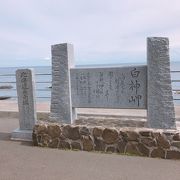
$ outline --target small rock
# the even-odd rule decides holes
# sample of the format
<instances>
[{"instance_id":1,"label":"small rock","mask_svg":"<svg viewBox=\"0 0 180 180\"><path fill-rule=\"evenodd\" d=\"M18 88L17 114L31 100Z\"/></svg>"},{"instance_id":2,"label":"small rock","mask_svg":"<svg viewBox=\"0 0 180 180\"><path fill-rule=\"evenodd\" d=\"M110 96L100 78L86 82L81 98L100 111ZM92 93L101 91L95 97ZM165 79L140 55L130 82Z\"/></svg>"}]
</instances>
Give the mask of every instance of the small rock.
<instances>
[{"instance_id":1,"label":"small rock","mask_svg":"<svg viewBox=\"0 0 180 180\"><path fill-rule=\"evenodd\" d=\"M94 140L95 148L96 151L105 151L105 145L104 141L103 141L100 139L95 138Z\"/></svg>"},{"instance_id":2,"label":"small rock","mask_svg":"<svg viewBox=\"0 0 180 180\"><path fill-rule=\"evenodd\" d=\"M36 124L34 128L37 132L37 134L47 134L47 127L43 124L39 125L41 124L37 124L37 126Z\"/></svg>"},{"instance_id":3,"label":"small rock","mask_svg":"<svg viewBox=\"0 0 180 180\"><path fill-rule=\"evenodd\" d=\"M139 133L141 136L150 137L152 136L152 132L150 131L140 131Z\"/></svg>"},{"instance_id":4,"label":"small rock","mask_svg":"<svg viewBox=\"0 0 180 180\"><path fill-rule=\"evenodd\" d=\"M139 143L138 146L138 148L140 152L143 156L145 156L149 157L150 150L145 146L143 145L145 144Z\"/></svg>"},{"instance_id":5,"label":"small rock","mask_svg":"<svg viewBox=\"0 0 180 180\"><path fill-rule=\"evenodd\" d=\"M168 140L167 140L165 135L161 134L156 138L156 139L159 147L166 148L164 149L169 149L170 148L170 144Z\"/></svg>"},{"instance_id":6,"label":"small rock","mask_svg":"<svg viewBox=\"0 0 180 180\"><path fill-rule=\"evenodd\" d=\"M127 142L126 142L122 140L118 142L118 146L117 149L119 153L124 153L125 151L125 149Z\"/></svg>"},{"instance_id":7,"label":"small rock","mask_svg":"<svg viewBox=\"0 0 180 180\"><path fill-rule=\"evenodd\" d=\"M158 149L153 149L150 156L153 157L165 158L165 151L161 148L156 148Z\"/></svg>"},{"instance_id":8,"label":"small rock","mask_svg":"<svg viewBox=\"0 0 180 180\"><path fill-rule=\"evenodd\" d=\"M170 150L172 151L167 151L167 153L166 158L169 159L180 159L180 151L174 150Z\"/></svg>"},{"instance_id":9,"label":"small rock","mask_svg":"<svg viewBox=\"0 0 180 180\"><path fill-rule=\"evenodd\" d=\"M61 140L59 143L59 144L58 148L63 149L70 149L70 144L68 142Z\"/></svg>"},{"instance_id":10,"label":"small rock","mask_svg":"<svg viewBox=\"0 0 180 180\"><path fill-rule=\"evenodd\" d=\"M82 135L86 135L84 136L90 135L89 129L85 126L84 126L80 128L80 134Z\"/></svg>"},{"instance_id":11,"label":"small rock","mask_svg":"<svg viewBox=\"0 0 180 180\"><path fill-rule=\"evenodd\" d=\"M138 143L136 142L131 142L127 144L125 153L127 153L131 155L141 155L141 154L138 149L137 147Z\"/></svg>"},{"instance_id":12,"label":"small rock","mask_svg":"<svg viewBox=\"0 0 180 180\"><path fill-rule=\"evenodd\" d=\"M94 147L93 146L93 142L90 136L84 136L82 139L83 146L83 150L86 151L92 151Z\"/></svg>"},{"instance_id":13,"label":"small rock","mask_svg":"<svg viewBox=\"0 0 180 180\"><path fill-rule=\"evenodd\" d=\"M51 141L51 137L50 136L46 134L42 134L41 139L42 146L47 147L50 141Z\"/></svg>"},{"instance_id":14,"label":"small rock","mask_svg":"<svg viewBox=\"0 0 180 180\"><path fill-rule=\"evenodd\" d=\"M149 147L156 147L157 146L156 141L151 138L147 137L143 138L141 138L141 143Z\"/></svg>"},{"instance_id":15,"label":"small rock","mask_svg":"<svg viewBox=\"0 0 180 180\"><path fill-rule=\"evenodd\" d=\"M180 141L173 141L172 143L171 141L171 146L172 146L176 147L180 149Z\"/></svg>"},{"instance_id":16,"label":"small rock","mask_svg":"<svg viewBox=\"0 0 180 180\"><path fill-rule=\"evenodd\" d=\"M130 141L138 141L139 135L137 132L133 131L129 131L125 132L127 133L127 140Z\"/></svg>"},{"instance_id":17,"label":"small rock","mask_svg":"<svg viewBox=\"0 0 180 180\"><path fill-rule=\"evenodd\" d=\"M81 149L81 144L78 142L72 142L71 145L72 149L75 150L81 150L82 148Z\"/></svg>"},{"instance_id":18,"label":"small rock","mask_svg":"<svg viewBox=\"0 0 180 180\"><path fill-rule=\"evenodd\" d=\"M112 146L108 147L107 146L106 152L116 153L114 152L116 152L116 148Z\"/></svg>"},{"instance_id":19,"label":"small rock","mask_svg":"<svg viewBox=\"0 0 180 180\"><path fill-rule=\"evenodd\" d=\"M173 137L173 140L178 141L180 141L180 133L176 133Z\"/></svg>"},{"instance_id":20,"label":"small rock","mask_svg":"<svg viewBox=\"0 0 180 180\"><path fill-rule=\"evenodd\" d=\"M53 148L58 148L59 141L58 138L54 138L56 139L51 139L53 140L49 143L48 147Z\"/></svg>"},{"instance_id":21,"label":"small rock","mask_svg":"<svg viewBox=\"0 0 180 180\"><path fill-rule=\"evenodd\" d=\"M105 142L105 143L110 144L111 144L115 143L118 139L118 134L117 130L113 129L105 128L103 132L102 137Z\"/></svg>"},{"instance_id":22,"label":"small rock","mask_svg":"<svg viewBox=\"0 0 180 180\"><path fill-rule=\"evenodd\" d=\"M61 132L61 130L59 126L57 125L52 124L48 125L48 135L52 137L53 138L57 137L58 138L60 136Z\"/></svg>"},{"instance_id":23,"label":"small rock","mask_svg":"<svg viewBox=\"0 0 180 180\"><path fill-rule=\"evenodd\" d=\"M33 131L32 138L33 144L34 146L38 146L37 136Z\"/></svg>"},{"instance_id":24,"label":"small rock","mask_svg":"<svg viewBox=\"0 0 180 180\"><path fill-rule=\"evenodd\" d=\"M99 127L95 127L93 130L93 136L96 137L101 137L103 132L103 129Z\"/></svg>"},{"instance_id":25,"label":"small rock","mask_svg":"<svg viewBox=\"0 0 180 180\"><path fill-rule=\"evenodd\" d=\"M73 140L76 140L80 139L79 127L78 126L74 127L69 126L71 125L67 125L63 127L62 130L62 134L66 137Z\"/></svg>"}]
</instances>

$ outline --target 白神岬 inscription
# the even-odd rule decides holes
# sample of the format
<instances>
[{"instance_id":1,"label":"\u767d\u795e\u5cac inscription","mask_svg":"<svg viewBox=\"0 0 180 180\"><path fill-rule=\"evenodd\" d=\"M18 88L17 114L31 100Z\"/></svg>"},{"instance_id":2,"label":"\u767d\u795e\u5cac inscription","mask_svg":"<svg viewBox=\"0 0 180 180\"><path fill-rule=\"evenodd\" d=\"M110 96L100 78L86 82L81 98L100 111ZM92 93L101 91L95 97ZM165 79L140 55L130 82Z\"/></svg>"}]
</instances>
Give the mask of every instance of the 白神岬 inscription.
<instances>
[{"instance_id":1,"label":"\u767d\u795e\u5cac inscription","mask_svg":"<svg viewBox=\"0 0 180 180\"><path fill-rule=\"evenodd\" d=\"M88 107L97 108L95 107L104 108L140 108L145 109L147 102L146 103L147 95L147 66L139 66L137 67L128 67L96 68L70 69L71 76L72 104L73 107Z\"/></svg>"}]
</instances>

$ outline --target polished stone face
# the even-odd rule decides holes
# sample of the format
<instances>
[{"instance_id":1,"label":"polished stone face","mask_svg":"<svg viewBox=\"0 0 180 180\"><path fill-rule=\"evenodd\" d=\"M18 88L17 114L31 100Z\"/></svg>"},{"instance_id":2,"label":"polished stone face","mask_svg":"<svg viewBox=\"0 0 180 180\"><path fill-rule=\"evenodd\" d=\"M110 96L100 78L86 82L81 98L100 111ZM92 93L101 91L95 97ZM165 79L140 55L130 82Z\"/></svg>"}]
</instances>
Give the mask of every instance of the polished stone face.
<instances>
[{"instance_id":1,"label":"polished stone face","mask_svg":"<svg viewBox=\"0 0 180 180\"><path fill-rule=\"evenodd\" d=\"M82 107L87 108L85 107L100 108L121 108L146 109L147 105L147 66L131 66L129 67L122 67L94 68L72 69L70 70L71 78L71 83L72 105L74 107Z\"/></svg>"},{"instance_id":2,"label":"polished stone face","mask_svg":"<svg viewBox=\"0 0 180 180\"><path fill-rule=\"evenodd\" d=\"M23 130L32 130L34 126L35 122L37 118L36 117L35 96L35 90L34 74L32 70L30 69L18 69L16 73L16 83L17 87L18 103L19 113L20 129Z\"/></svg>"}]
</instances>

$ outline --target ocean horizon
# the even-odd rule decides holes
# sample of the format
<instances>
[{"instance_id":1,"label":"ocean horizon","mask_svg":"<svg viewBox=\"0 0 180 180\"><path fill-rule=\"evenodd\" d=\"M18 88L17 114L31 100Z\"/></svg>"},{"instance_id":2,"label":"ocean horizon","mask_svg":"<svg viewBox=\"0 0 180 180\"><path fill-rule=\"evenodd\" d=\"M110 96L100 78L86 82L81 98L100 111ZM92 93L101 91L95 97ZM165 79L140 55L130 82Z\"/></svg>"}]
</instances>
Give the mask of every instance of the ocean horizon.
<instances>
[{"instance_id":1,"label":"ocean horizon","mask_svg":"<svg viewBox=\"0 0 180 180\"><path fill-rule=\"evenodd\" d=\"M44 74L42 75L36 75L36 92L37 101L50 101L51 93L51 66L24 66L22 67L0 67L0 78L1 78L0 82L0 86L10 86L13 88L9 89L0 89L0 97L4 96L9 97L11 97L10 100L16 100L17 95L16 92L16 84L15 73L17 69L30 68L34 69L35 73L36 74ZM88 68L99 67L119 67L126 66L143 65L147 65L144 63L121 63L117 64L88 64L76 65L75 67L79 68L83 68L88 67ZM180 80L180 62L171 62L171 71L179 71L179 73L177 72L172 72L171 75L171 79L174 80ZM173 82L172 85L173 90L178 89L180 93L180 82ZM180 94L174 93L173 92L174 99L180 99ZM180 100L174 102L176 104L180 105ZM40 82L42 83L37 83Z\"/></svg>"}]
</instances>

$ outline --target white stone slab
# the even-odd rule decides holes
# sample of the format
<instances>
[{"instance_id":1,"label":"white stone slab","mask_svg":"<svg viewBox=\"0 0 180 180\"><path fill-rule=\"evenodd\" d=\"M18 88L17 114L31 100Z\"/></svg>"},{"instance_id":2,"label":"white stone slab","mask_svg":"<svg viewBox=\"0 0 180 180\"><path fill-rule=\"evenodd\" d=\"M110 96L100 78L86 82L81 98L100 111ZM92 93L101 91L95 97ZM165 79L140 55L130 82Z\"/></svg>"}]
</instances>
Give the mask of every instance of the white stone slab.
<instances>
[{"instance_id":1,"label":"white stone slab","mask_svg":"<svg viewBox=\"0 0 180 180\"><path fill-rule=\"evenodd\" d=\"M88 108L123 108L142 109L146 109L147 107L147 66L134 66L130 67L126 67L90 68L80 69L82 68L70 69L71 77L71 83L72 105L73 107Z\"/></svg>"}]
</instances>

